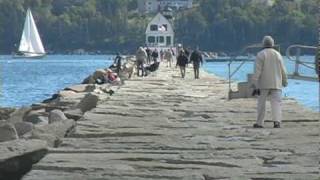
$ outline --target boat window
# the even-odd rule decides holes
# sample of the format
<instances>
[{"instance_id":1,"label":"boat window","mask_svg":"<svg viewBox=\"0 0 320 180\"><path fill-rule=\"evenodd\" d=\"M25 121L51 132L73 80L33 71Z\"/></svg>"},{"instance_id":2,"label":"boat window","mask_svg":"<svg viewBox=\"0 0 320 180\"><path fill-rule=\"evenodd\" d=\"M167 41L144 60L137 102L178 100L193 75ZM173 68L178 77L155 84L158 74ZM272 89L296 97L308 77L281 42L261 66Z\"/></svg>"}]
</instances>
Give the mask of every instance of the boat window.
<instances>
[{"instance_id":1,"label":"boat window","mask_svg":"<svg viewBox=\"0 0 320 180\"><path fill-rule=\"evenodd\" d=\"M148 42L151 43L155 43L155 37L153 36L149 36L148 38Z\"/></svg>"},{"instance_id":2,"label":"boat window","mask_svg":"<svg viewBox=\"0 0 320 180\"><path fill-rule=\"evenodd\" d=\"M150 26L150 30L153 31L158 31L158 25L153 24Z\"/></svg>"}]
</instances>

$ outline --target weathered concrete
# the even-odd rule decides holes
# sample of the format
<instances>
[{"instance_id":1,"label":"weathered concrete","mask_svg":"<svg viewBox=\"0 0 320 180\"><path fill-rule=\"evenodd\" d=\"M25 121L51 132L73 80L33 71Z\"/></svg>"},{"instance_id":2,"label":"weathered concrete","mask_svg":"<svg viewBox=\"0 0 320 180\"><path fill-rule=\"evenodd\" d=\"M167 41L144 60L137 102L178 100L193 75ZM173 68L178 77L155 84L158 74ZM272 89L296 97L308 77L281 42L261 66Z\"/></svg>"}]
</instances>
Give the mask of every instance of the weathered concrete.
<instances>
[{"instance_id":1,"label":"weathered concrete","mask_svg":"<svg viewBox=\"0 0 320 180\"><path fill-rule=\"evenodd\" d=\"M12 114L15 110L15 108L0 108L0 120L9 119L11 112Z\"/></svg>"},{"instance_id":2,"label":"weathered concrete","mask_svg":"<svg viewBox=\"0 0 320 180\"><path fill-rule=\"evenodd\" d=\"M78 103L78 108L83 112L85 112L92 109L96 107L99 100L99 96L97 94L89 93L80 101L79 105Z\"/></svg>"},{"instance_id":3,"label":"weathered concrete","mask_svg":"<svg viewBox=\"0 0 320 180\"><path fill-rule=\"evenodd\" d=\"M67 120L67 118L64 113L60 110L54 110L49 113L49 119L48 117L49 121L49 124L62 121Z\"/></svg>"},{"instance_id":4,"label":"weathered concrete","mask_svg":"<svg viewBox=\"0 0 320 180\"><path fill-rule=\"evenodd\" d=\"M56 122L50 124L42 125L35 126L34 131L33 129L31 138L34 139L39 139L47 141L48 146L52 147L56 147L61 144L62 140L62 138L70 134L74 131L76 125L75 121L70 119L65 119L67 120L59 121L54 121Z\"/></svg>"},{"instance_id":5,"label":"weathered concrete","mask_svg":"<svg viewBox=\"0 0 320 180\"><path fill-rule=\"evenodd\" d=\"M47 152L47 146L45 141L35 140L17 140L13 141L4 142L0 143L0 180L19 180L31 169L33 164L37 163L40 159L44 157Z\"/></svg>"},{"instance_id":6,"label":"weathered concrete","mask_svg":"<svg viewBox=\"0 0 320 180\"><path fill-rule=\"evenodd\" d=\"M20 137L27 133L32 131L34 126L33 123L29 122L18 122L14 124L14 126L16 130L19 137Z\"/></svg>"},{"instance_id":7,"label":"weathered concrete","mask_svg":"<svg viewBox=\"0 0 320 180\"><path fill-rule=\"evenodd\" d=\"M13 112L10 114L10 116L7 121L10 121L8 122L13 123L22 122L24 117L31 109L30 107L23 107L18 109L17 109Z\"/></svg>"},{"instance_id":8,"label":"weathered concrete","mask_svg":"<svg viewBox=\"0 0 320 180\"><path fill-rule=\"evenodd\" d=\"M48 123L48 119L47 114L45 111L45 109L40 109L38 110L33 110L29 112L29 113L24 116L23 120L26 122L30 122L34 124L44 123Z\"/></svg>"},{"instance_id":9,"label":"weathered concrete","mask_svg":"<svg viewBox=\"0 0 320 180\"><path fill-rule=\"evenodd\" d=\"M11 140L15 140L19 138L18 135L18 134L13 124L10 123L6 121L1 120L0 123L0 142L11 141Z\"/></svg>"},{"instance_id":10,"label":"weathered concrete","mask_svg":"<svg viewBox=\"0 0 320 180\"><path fill-rule=\"evenodd\" d=\"M79 109L71 109L64 111L65 116L70 119L76 120L76 121L80 119L83 115L83 112Z\"/></svg>"},{"instance_id":11,"label":"weathered concrete","mask_svg":"<svg viewBox=\"0 0 320 180\"><path fill-rule=\"evenodd\" d=\"M254 99L247 99L227 100L227 81L201 73L201 80L193 80L192 69L188 69L186 79L180 79L177 69L170 69L162 67L149 77L137 78L128 81L113 95L109 99L99 100L97 106L83 115L77 122L76 132L69 137L64 138L60 147L52 149L46 157L33 167L32 171L25 176L23 180L38 180L42 179L53 180L75 179L79 180L94 179L131 180L142 179L184 179L197 180L226 179L319 179L319 113L312 112L304 108L291 99L283 100L283 128L274 130L270 121L270 112L264 129L252 129L256 115Z\"/></svg>"},{"instance_id":12,"label":"weathered concrete","mask_svg":"<svg viewBox=\"0 0 320 180\"><path fill-rule=\"evenodd\" d=\"M71 90L71 91L79 93L80 92L92 92L96 87L96 85L88 84L78 84L80 85L75 85L65 88L65 90Z\"/></svg>"}]
</instances>

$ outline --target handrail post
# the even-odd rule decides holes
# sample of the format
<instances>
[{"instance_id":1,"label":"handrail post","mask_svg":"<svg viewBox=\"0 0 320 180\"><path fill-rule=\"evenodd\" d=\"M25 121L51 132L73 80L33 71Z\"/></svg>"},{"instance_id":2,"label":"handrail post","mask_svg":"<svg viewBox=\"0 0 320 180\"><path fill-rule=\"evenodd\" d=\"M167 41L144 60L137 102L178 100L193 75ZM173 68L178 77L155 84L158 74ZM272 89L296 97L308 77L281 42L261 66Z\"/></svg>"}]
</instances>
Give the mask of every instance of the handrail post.
<instances>
[{"instance_id":1,"label":"handrail post","mask_svg":"<svg viewBox=\"0 0 320 180\"><path fill-rule=\"evenodd\" d=\"M231 61L232 63L231 57L228 64L228 81L229 85L228 83L229 87L228 96L228 100L231 100L231 91L232 93L231 86Z\"/></svg>"},{"instance_id":2,"label":"handrail post","mask_svg":"<svg viewBox=\"0 0 320 180\"><path fill-rule=\"evenodd\" d=\"M298 46L296 53L296 57L295 68L294 74L295 76L299 76L299 68L300 60L301 50Z\"/></svg>"}]
</instances>

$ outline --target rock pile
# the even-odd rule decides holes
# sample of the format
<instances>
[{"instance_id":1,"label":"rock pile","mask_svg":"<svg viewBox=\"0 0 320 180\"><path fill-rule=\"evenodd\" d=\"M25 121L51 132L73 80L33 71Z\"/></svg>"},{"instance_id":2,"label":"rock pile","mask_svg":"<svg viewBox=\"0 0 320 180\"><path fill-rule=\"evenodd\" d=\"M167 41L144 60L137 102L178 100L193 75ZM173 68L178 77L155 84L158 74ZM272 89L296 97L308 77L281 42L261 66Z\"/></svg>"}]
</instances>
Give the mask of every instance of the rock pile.
<instances>
[{"instance_id":1,"label":"rock pile","mask_svg":"<svg viewBox=\"0 0 320 180\"><path fill-rule=\"evenodd\" d=\"M55 94L50 98L40 103L34 104L30 107L24 107L16 109L10 108L4 108L0 109L0 179L19 179L31 169L32 165L44 157L48 150L48 147L58 147L62 142L62 138L74 132L76 125L76 121L83 117L84 113L96 107L98 103L108 99L119 87L108 84L96 85L95 83L97 78L101 78L106 71L103 69L99 69L83 81L83 84L71 86L64 89Z\"/></svg>"}]
</instances>

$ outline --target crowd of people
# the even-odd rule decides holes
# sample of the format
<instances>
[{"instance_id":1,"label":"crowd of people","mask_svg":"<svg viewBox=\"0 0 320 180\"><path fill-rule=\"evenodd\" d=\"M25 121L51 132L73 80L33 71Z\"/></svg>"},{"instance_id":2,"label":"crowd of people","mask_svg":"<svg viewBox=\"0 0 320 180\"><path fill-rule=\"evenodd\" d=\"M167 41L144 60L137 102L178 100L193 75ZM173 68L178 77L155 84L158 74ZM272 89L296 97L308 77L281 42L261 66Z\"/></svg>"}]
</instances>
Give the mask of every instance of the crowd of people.
<instances>
[{"instance_id":1,"label":"crowd of people","mask_svg":"<svg viewBox=\"0 0 320 180\"><path fill-rule=\"evenodd\" d=\"M136 60L136 71L138 77L147 76L150 72L154 72L158 69L161 62L166 63L166 67L173 67L175 62L175 67L179 67L182 78L185 78L186 67L191 63L193 65L194 73L194 78L199 80L199 69L203 63L202 55L197 47L191 54L191 48L182 48L181 46L174 50L173 48L159 49L156 48L152 49L148 47L145 48L141 47L138 48L135 54ZM123 58L118 51L114 60L113 65L109 66L109 70L113 70L112 73L119 74L122 69ZM106 80L102 82L107 82Z\"/></svg>"},{"instance_id":2,"label":"crowd of people","mask_svg":"<svg viewBox=\"0 0 320 180\"><path fill-rule=\"evenodd\" d=\"M265 36L262 43L264 48L257 55L255 63L255 71L252 78L253 81L250 87L254 89L252 93L253 96L258 95L258 104L257 106L258 114L256 122L253 126L255 128L263 128L267 98L271 97L272 118L274 122L274 128L280 128L281 120L281 100L282 88L288 86L286 71L281 54L273 48L274 46L274 39L270 36ZM149 72L157 71L160 63L165 61L167 67L172 67L176 60L176 67L180 68L181 77L185 79L186 69L189 63L192 63L194 71L194 78L199 80L199 69L203 63L203 59L198 47L191 53L191 49L179 47L176 49L177 55L174 50L170 48L166 49L154 49L139 47L136 52L136 62L137 76L147 76ZM110 69L107 70L103 79L99 79L98 84L105 83L117 84L121 81L117 75L121 70L122 58L118 52L113 64L112 67L117 72L115 73ZM320 58L316 57L316 62Z\"/></svg>"},{"instance_id":3,"label":"crowd of people","mask_svg":"<svg viewBox=\"0 0 320 180\"><path fill-rule=\"evenodd\" d=\"M202 56L199 50L199 48L196 48L190 55L190 49L188 48L177 47L177 55L175 52L172 48L158 50L157 48L153 49L153 50L148 47L144 48L143 47L139 47L136 53L137 76L145 76L150 72L156 71L158 69L160 62L165 62L167 67L172 67L175 61L176 61L176 66L180 68L181 77L184 78L185 76L186 67L187 67L189 63L193 63L194 75L195 79L199 79L199 69L203 62Z\"/></svg>"},{"instance_id":4,"label":"crowd of people","mask_svg":"<svg viewBox=\"0 0 320 180\"><path fill-rule=\"evenodd\" d=\"M257 55L255 63L255 71L252 78L253 81L251 87L254 89L252 94L253 96L258 95L257 112L257 118L256 123L252 126L255 128L263 128L266 108L266 101L270 96L272 114L272 118L274 122L274 128L281 128L281 100L282 88L288 85L285 65L284 65L282 57L280 53L274 49L275 44L273 38L270 36L265 36L262 43L264 48ZM199 69L203 63L202 55L198 47L191 53L191 49L179 47L177 49L177 57L172 49L160 50L160 57L157 48L153 52L148 48L145 49L140 47L137 52L137 67L144 72L143 65L146 61L149 65L151 57L154 62L158 62L167 61L167 67L171 67L173 63L174 59L176 59L176 67L180 67L181 78L185 78L186 68L190 62L192 63L194 71L194 78L199 80ZM320 58L316 58L317 61Z\"/></svg>"}]
</instances>

